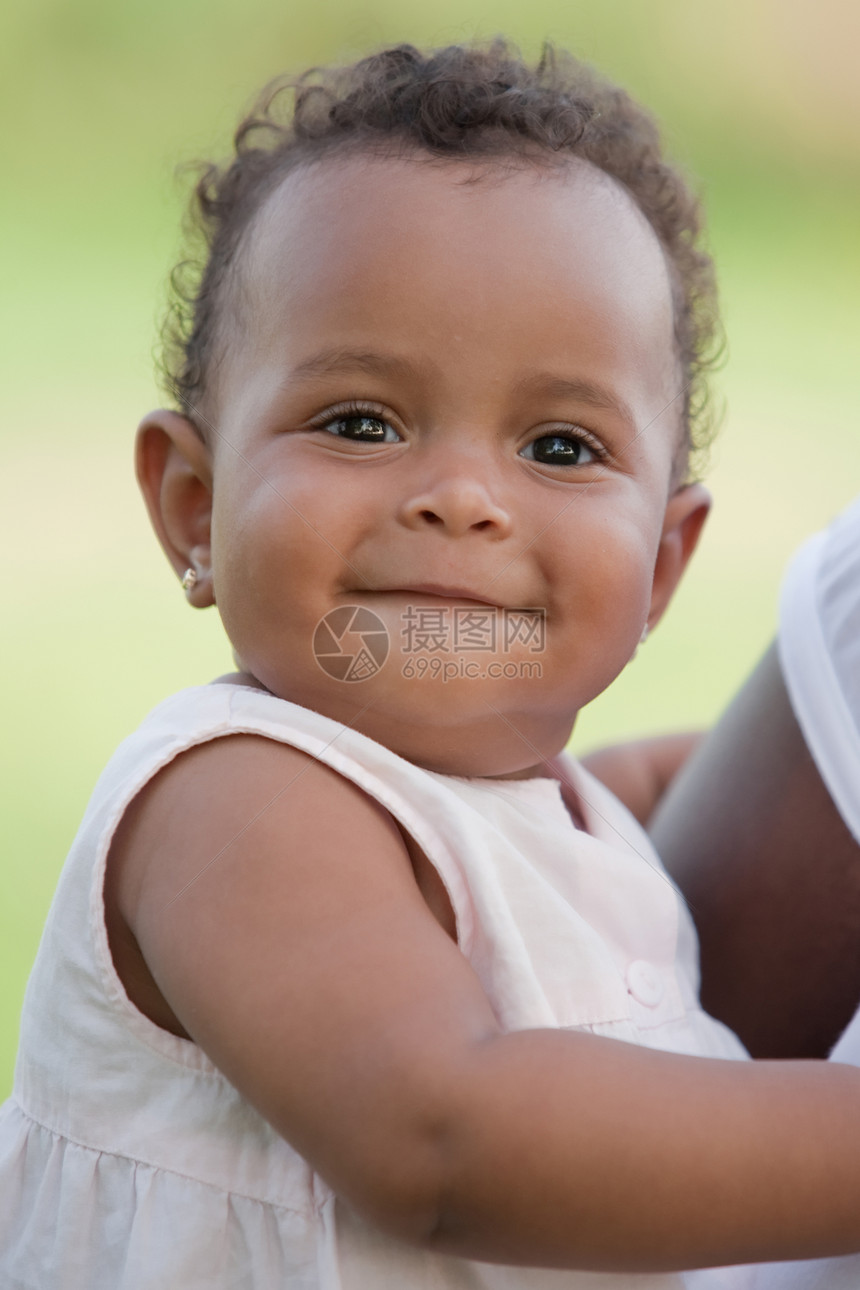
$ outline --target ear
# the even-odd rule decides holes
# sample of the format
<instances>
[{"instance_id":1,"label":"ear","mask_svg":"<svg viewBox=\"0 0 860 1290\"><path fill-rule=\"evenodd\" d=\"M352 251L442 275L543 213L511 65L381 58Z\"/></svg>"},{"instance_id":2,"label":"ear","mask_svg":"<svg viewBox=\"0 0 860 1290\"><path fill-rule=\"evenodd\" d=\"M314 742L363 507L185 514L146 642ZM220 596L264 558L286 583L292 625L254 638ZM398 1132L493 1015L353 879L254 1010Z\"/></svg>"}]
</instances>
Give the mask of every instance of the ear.
<instances>
[{"instance_id":1,"label":"ear","mask_svg":"<svg viewBox=\"0 0 860 1290\"><path fill-rule=\"evenodd\" d=\"M712 504L711 494L700 484L682 486L670 497L665 514L662 533L656 557L648 622L649 629L653 629L660 620L672 597L697 544Z\"/></svg>"},{"instance_id":2,"label":"ear","mask_svg":"<svg viewBox=\"0 0 860 1290\"><path fill-rule=\"evenodd\" d=\"M215 603L211 563L212 464L210 451L193 424L185 417L171 410L160 409L147 415L138 427L135 449L136 474L152 524L169 561L180 578L190 567L198 580L186 592L189 602L196 607L203 608Z\"/></svg>"}]
</instances>

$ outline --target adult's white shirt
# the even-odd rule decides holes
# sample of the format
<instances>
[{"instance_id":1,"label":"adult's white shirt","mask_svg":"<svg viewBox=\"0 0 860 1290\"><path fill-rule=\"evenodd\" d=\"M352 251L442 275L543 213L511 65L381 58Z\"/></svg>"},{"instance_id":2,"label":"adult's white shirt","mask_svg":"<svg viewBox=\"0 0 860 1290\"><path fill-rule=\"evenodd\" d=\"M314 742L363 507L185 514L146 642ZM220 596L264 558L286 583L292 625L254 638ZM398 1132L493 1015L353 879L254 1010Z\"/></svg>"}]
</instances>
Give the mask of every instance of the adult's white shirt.
<instances>
[{"instance_id":1,"label":"adult's white shirt","mask_svg":"<svg viewBox=\"0 0 860 1290\"><path fill-rule=\"evenodd\" d=\"M781 596L778 647L783 676L793 710L816 766L847 828L860 845L860 501L859 497L823 532L812 537L795 554L786 573ZM756 1290L857 1290L860 1286L860 1254L849 1257L761 1266L756 1281ZM860 1065L860 1009L830 1054L830 1060Z\"/></svg>"}]
</instances>

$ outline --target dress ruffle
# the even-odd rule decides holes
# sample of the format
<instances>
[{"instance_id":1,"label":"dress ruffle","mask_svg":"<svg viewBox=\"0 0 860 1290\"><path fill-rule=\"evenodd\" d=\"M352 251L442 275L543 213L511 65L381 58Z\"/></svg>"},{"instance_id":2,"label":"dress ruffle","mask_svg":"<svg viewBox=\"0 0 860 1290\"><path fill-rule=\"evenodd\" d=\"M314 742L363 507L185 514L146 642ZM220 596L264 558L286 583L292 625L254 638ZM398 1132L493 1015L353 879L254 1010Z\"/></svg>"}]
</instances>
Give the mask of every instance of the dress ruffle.
<instances>
[{"instance_id":1,"label":"dress ruffle","mask_svg":"<svg viewBox=\"0 0 860 1290\"><path fill-rule=\"evenodd\" d=\"M3 1290L214 1290L217 1286L237 1290L321 1290L317 1218L229 1192L135 1160L74 1143L35 1122L10 1099L0 1110L0 1175L5 1180L0 1208L0 1248L3 1252ZM335 1281L323 1290L341 1290Z\"/></svg>"}]
</instances>

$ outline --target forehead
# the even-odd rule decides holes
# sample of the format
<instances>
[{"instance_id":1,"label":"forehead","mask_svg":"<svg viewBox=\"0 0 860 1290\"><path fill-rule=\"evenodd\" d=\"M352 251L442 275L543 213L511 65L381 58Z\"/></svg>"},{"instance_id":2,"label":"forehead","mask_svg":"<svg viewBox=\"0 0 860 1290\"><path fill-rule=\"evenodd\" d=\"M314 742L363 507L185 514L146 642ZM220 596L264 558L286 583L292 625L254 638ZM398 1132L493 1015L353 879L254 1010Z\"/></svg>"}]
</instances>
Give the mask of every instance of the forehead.
<instances>
[{"instance_id":1,"label":"forehead","mask_svg":"<svg viewBox=\"0 0 860 1290\"><path fill-rule=\"evenodd\" d=\"M651 412L677 392L678 374L674 349L671 292L664 254L647 220L620 184L589 163L576 159L553 165L454 162L416 156L389 158L361 154L327 159L292 171L265 202L247 236L238 268L237 319L226 318L232 373L275 353L287 368L313 338L332 347L377 339L385 346L418 346L428 358L453 370L471 344L488 364L494 355L506 369L539 361L604 367L643 396Z\"/></svg>"},{"instance_id":2,"label":"forehead","mask_svg":"<svg viewBox=\"0 0 860 1290\"><path fill-rule=\"evenodd\" d=\"M652 228L624 188L598 168L579 158L557 163L440 160L415 154L394 158L360 154L327 159L294 169L264 203L246 239L242 277L247 287L303 285L303 267L320 276L326 263L352 259L358 272L405 250L431 250L436 272L448 262L467 269L464 285L489 267L492 274L517 274L518 265L545 285L574 268L578 277L587 266L608 285L623 281L628 291L635 276L645 304L669 303L669 285L664 256Z\"/></svg>"}]
</instances>

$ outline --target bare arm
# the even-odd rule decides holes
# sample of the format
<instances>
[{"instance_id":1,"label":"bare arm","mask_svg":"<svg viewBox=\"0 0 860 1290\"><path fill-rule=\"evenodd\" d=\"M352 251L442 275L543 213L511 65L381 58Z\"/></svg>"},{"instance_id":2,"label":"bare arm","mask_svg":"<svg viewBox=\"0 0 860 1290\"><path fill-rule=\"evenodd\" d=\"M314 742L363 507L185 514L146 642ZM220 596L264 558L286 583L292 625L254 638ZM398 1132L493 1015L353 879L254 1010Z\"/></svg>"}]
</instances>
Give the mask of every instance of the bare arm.
<instances>
[{"instance_id":1,"label":"bare arm","mask_svg":"<svg viewBox=\"0 0 860 1290\"><path fill-rule=\"evenodd\" d=\"M776 649L772 647L718 724L676 778L650 826L655 845L689 902L701 940L702 998L705 1008L731 1026L756 1057L825 1056L860 1002L860 849L840 818L810 756L784 690Z\"/></svg>"},{"instance_id":2,"label":"bare arm","mask_svg":"<svg viewBox=\"0 0 860 1290\"><path fill-rule=\"evenodd\" d=\"M422 901L400 834L386 813L348 782L293 749L244 735L217 741L182 756L153 782L130 809L110 859L121 908L163 993L188 1032L245 1096L345 1199L379 1228L431 1248L492 1261L569 1267L658 1269L837 1253L860 1249L860 1071L815 1063L741 1063L679 1057L575 1032L537 1031L503 1034L473 970Z\"/></svg>"},{"instance_id":3,"label":"bare arm","mask_svg":"<svg viewBox=\"0 0 860 1290\"><path fill-rule=\"evenodd\" d=\"M702 733L697 731L670 734L626 742L598 749L581 758L581 764L612 791L643 826L647 824L672 780L703 738Z\"/></svg>"}]
</instances>

